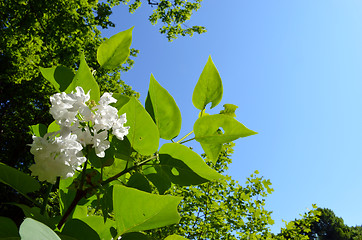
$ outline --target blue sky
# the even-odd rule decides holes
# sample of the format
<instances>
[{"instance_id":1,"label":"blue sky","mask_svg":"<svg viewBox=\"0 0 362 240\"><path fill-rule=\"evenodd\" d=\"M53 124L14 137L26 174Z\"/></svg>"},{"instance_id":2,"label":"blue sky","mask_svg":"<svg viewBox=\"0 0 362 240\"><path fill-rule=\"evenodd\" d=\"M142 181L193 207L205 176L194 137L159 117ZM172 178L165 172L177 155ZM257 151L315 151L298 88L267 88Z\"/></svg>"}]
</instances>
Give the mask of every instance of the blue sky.
<instances>
[{"instance_id":1,"label":"blue sky","mask_svg":"<svg viewBox=\"0 0 362 240\"><path fill-rule=\"evenodd\" d=\"M282 0L256 1L235 0L231 1L220 1L204 0L201 9L193 15L189 25L203 25L209 31L205 34L179 38L170 44L158 31L159 25L153 26L146 20L153 10L145 2L135 14L129 15L126 6L115 6L111 19L116 25L115 29L103 30L103 36L107 37L134 26L132 47L140 50L133 69L121 76L123 80L141 94L141 102L145 100L151 72L158 82L169 91L180 108L183 118L182 136L190 131L199 112L192 105L192 91L210 54L223 80L224 95L220 105L208 112L217 114L225 103L238 105L237 119L249 128L260 134L237 140L229 175L243 184L248 176L255 170L259 170L260 174L271 180L275 191L267 199L267 209L273 211L272 216L276 223L272 229L276 232L283 226L282 219L289 221L310 209L312 204L331 209L350 226L361 225L362 206L361 202L362 177L361 173L362 131L362 1L309 0L297 1Z\"/></svg>"}]
</instances>

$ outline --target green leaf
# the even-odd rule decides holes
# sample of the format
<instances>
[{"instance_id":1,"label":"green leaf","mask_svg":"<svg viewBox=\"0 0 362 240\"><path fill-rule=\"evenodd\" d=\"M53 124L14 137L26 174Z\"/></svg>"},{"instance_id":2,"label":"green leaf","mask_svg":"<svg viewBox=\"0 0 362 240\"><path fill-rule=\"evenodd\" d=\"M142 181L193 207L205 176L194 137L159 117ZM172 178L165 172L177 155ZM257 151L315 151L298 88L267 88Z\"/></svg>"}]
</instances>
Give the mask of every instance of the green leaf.
<instances>
[{"instance_id":1,"label":"green leaf","mask_svg":"<svg viewBox=\"0 0 362 240\"><path fill-rule=\"evenodd\" d=\"M231 104L225 104L223 105L224 109L225 110L220 111L220 115L221 114L227 115L232 117L236 117L236 116L235 112L238 107L238 106Z\"/></svg>"},{"instance_id":2,"label":"green leaf","mask_svg":"<svg viewBox=\"0 0 362 240\"><path fill-rule=\"evenodd\" d=\"M1 182L10 186L20 193L26 195L26 193L33 192L39 189L40 185L37 180L36 180L32 177L14 168L8 166L2 163L0 163L0 182Z\"/></svg>"},{"instance_id":3,"label":"green leaf","mask_svg":"<svg viewBox=\"0 0 362 240\"><path fill-rule=\"evenodd\" d=\"M200 143L205 153L206 154L208 159L212 161L215 164L217 162L219 155L220 152L222 148L222 144L214 144Z\"/></svg>"},{"instance_id":4,"label":"green leaf","mask_svg":"<svg viewBox=\"0 0 362 240\"><path fill-rule=\"evenodd\" d=\"M123 235L122 236L122 240L152 240L148 236L139 232L135 232L131 233L127 233Z\"/></svg>"},{"instance_id":5,"label":"green leaf","mask_svg":"<svg viewBox=\"0 0 362 240\"><path fill-rule=\"evenodd\" d=\"M119 33L111 37L102 43L99 47L97 51L97 60L101 67L108 69L112 69L118 67L127 60L130 54L130 48L132 40L132 33L133 27L125 31Z\"/></svg>"},{"instance_id":6,"label":"green leaf","mask_svg":"<svg viewBox=\"0 0 362 240\"><path fill-rule=\"evenodd\" d=\"M47 225L48 227L53 228L55 227L56 221L57 220L49 218L46 214L44 215L43 216L40 212L40 208L36 207L30 207L26 205L22 204L12 203L10 204L18 207L21 208L25 216L25 217L34 219Z\"/></svg>"},{"instance_id":7,"label":"green leaf","mask_svg":"<svg viewBox=\"0 0 362 240\"><path fill-rule=\"evenodd\" d=\"M100 238L97 232L84 222L82 220L76 219L71 219L66 222L61 233L64 235L72 237L78 240L87 240L89 239L100 240ZM103 219L101 219L102 221L103 223Z\"/></svg>"},{"instance_id":8,"label":"green leaf","mask_svg":"<svg viewBox=\"0 0 362 240\"><path fill-rule=\"evenodd\" d=\"M131 167L133 166L133 162L128 162L128 166L127 163L127 162L117 158L115 158L114 163L109 167L104 168L103 171L103 178L105 179L111 177L112 177L117 174L124 170L125 170L126 167ZM123 182L124 178L124 176L119 177L121 178L117 178Z\"/></svg>"},{"instance_id":9,"label":"green leaf","mask_svg":"<svg viewBox=\"0 0 362 240\"><path fill-rule=\"evenodd\" d=\"M130 178L128 182L127 181L127 186L130 187L143 191L151 193L152 190L148 181L141 173L135 172Z\"/></svg>"},{"instance_id":10,"label":"green leaf","mask_svg":"<svg viewBox=\"0 0 362 240\"><path fill-rule=\"evenodd\" d=\"M119 110L130 100L130 97L122 94L120 93L113 93L112 96L113 97L118 101L115 103L114 103L109 104Z\"/></svg>"},{"instance_id":11,"label":"green leaf","mask_svg":"<svg viewBox=\"0 0 362 240\"><path fill-rule=\"evenodd\" d=\"M152 229L161 227L172 224L179 223L180 217L177 211L177 207L182 198L172 196L156 195L137 190L137 189L125 187L121 185L114 185L113 202L114 211L118 234L122 235L123 233L130 232L134 232Z\"/></svg>"},{"instance_id":12,"label":"green leaf","mask_svg":"<svg viewBox=\"0 0 362 240\"><path fill-rule=\"evenodd\" d=\"M215 180L220 179L225 177L214 170L210 168L198 154L187 147L183 145L176 143L166 143L160 148L159 153L160 163L159 165L162 170L169 178L172 182L183 186L200 184L208 181L209 180ZM159 170L157 166L155 170Z\"/></svg>"},{"instance_id":13,"label":"green leaf","mask_svg":"<svg viewBox=\"0 0 362 240\"><path fill-rule=\"evenodd\" d=\"M123 140L120 140L116 137L112 137L110 141L111 141L111 145L113 145L114 149L114 154L116 158L126 161L128 161L130 160L130 156L133 150L130 142L127 136L125 136Z\"/></svg>"},{"instance_id":14,"label":"green leaf","mask_svg":"<svg viewBox=\"0 0 362 240\"><path fill-rule=\"evenodd\" d=\"M157 151L159 144L159 133L157 127L150 116L140 103L133 96L128 103L121 108L119 115L126 113L127 118L127 122L124 126L130 126L129 132L127 137L132 147L139 153L143 155L150 155Z\"/></svg>"},{"instance_id":15,"label":"green leaf","mask_svg":"<svg viewBox=\"0 0 362 240\"><path fill-rule=\"evenodd\" d=\"M107 186L109 187L104 187L104 193L101 199L101 208L103 216L104 222L107 220L108 216L108 214L113 212L113 186Z\"/></svg>"},{"instance_id":16,"label":"green leaf","mask_svg":"<svg viewBox=\"0 0 362 240\"><path fill-rule=\"evenodd\" d=\"M68 87L72 81L74 77L74 74L72 70L64 66L55 66L57 67L48 68L44 68L40 67L40 70L44 78L50 82L58 92L64 92Z\"/></svg>"},{"instance_id":17,"label":"green leaf","mask_svg":"<svg viewBox=\"0 0 362 240\"><path fill-rule=\"evenodd\" d=\"M151 116L155 122L158 128L161 138L168 140L172 139L178 135L181 129L181 115L180 111L173 98L155 79L153 75L151 74L150 82L149 87L148 94L145 105L146 109Z\"/></svg>"},{"instance_id":18,"label":"green leaf","mask_svg":"<svg viewBox=\"0 0 362 240\"><path fill-rule=\"evenodd\" d=\"M47 133L47 129L46 125L42 124L38 124L36 125L32 125L31 124L30 129L32 133L32 134L38 137L42 137Z\"/></svg>"},{"instance_id":19,"label":"green leaf","mask_svg":"<svg viewBox=\"0 0 362 240\"><path fill-rule=\"evenodd\" d=\"M98 102L100 98L100 92L99 87L92 74L86 62L84 53L82 53L80 57L80 63L79 68L71 83L65 91L67 93L69 93L75 90L77 86L81 86L86 94L90 89L90 99L95 101Z\"/></svg>"},{"instance_id":20,"label":"green leaf","mask_svg":"<svg viewBox=\"0 0 362 240\"><path fill-rule=\"evenodd\" d=\"M164 240L187 240L187 239L181 236L173 234L174 235L171 235L165 238Z\"/></svg>"},{"instance_id":21,"label":"green leaf","mask_svg":"<svg viewBox=\"0 0 362 240\"><path fill-rule=\"evenodd\" d=\"M88 213L88 207L85 205L77 205L74 210L73 215L72 213L72 218L80 219L86 217L87 217Z\"/></svg>"},{"instance_id":22,"label":"green leaf","mask_svg":"<svg viewBox=\"0 0 362 240\"><path fill-rule=\"evenodd\" d=\"M26 218L21 225L20 228L19 232L22 240L61 240L54 231L53 231L47 226L42 223L37 221L30 218Z\"/></svg>"},{"instance_id":23,"label":"green leaf","mask_svg":"<svg viewBox=\"0 0 362 240\"><path fill-rule=\"evenodd\" d=\"M219 74L210 56L209 56L208 60L202 72L196 85L193 93L192 100L194 105L197 109L201 110L205 109L206 105L211 102L212 103L211 108L212 108L219 104L222 98L223 92L223 88L221 79Z\"/></svg>"},{"instance_id":24,"label":"green leaf","mask_svg":"<svg viewBox=\"0 0 362 240\"><path fill-rule=\"evenodd\" d=\"M197 120L194 125L194 130L195 138L198 142L202 143L211 144L218 144L227 143L235 140L241 137L246 137L251 135L258 134L257 133L247 128L242 124L236 120L232 117L225 115L219 114L211 115L202 117Z\"/></svg>"},{"instance_id":25,"label":"green leaf","mask_svg":"<svg viewBox=\"0 0 362 240\"><path fill-rule=\"evenodd\" d=\"M105 156L102 158L97 156L94 148L91 148L88 152L88 158L93 167L98 168L104 167L105 166L109 166L113 164L114 160L114 151L115 153L114 145L111 143L110 147L106 150L105 151Z\"/></svg>"},{"instance_id":26,"label":"green leaf","mask_svg":"<svg viewBox=\"0 0 362 240\"><path fill-rule=\"evenodd\" d=\"M0 238L21 237L20 236L18 232L18 229L15 223L9 218L0 216Z\"/></svg>"},{"instance_id":27,"label":"green leaf","mask_svg":"<svg viewBox=\"0 0 362 240\"><path fill-rule=\"evenodd\" d=\"M59 125L54 121L48 126L47 131L48 133L53 132L59 131L61 129Z\"/></svg>"},{"instance_id":28,"label":"green leaf","mask_svg":"<svg viewBox=\"0 0 362 240\"><path fill-rule=\"evenodd\" d=\"M146 176L148 180L149 180L154 184L158 191L161 195L165 193L171 186L171 182L167 174L161 169L159 165L156 167L148 165L144 165L143 167L142 165L143 171L143 172ZM156 169L157 167L157 171Z\"/></svg>"},{"instance_id":29,"label":"green leaf","mask_svg":"<svg viewBox=\"0 0 362 240\"><path fill-rule=\"evenodd\" d=\"M62 231L62 234L75 238L79 240L102 239L112 239L111 228L115 226L115 222L109 219L105 223L103 217L99 216L87 216L89 217L74 219L67 221Z\"/></svg>"}]
</instances>

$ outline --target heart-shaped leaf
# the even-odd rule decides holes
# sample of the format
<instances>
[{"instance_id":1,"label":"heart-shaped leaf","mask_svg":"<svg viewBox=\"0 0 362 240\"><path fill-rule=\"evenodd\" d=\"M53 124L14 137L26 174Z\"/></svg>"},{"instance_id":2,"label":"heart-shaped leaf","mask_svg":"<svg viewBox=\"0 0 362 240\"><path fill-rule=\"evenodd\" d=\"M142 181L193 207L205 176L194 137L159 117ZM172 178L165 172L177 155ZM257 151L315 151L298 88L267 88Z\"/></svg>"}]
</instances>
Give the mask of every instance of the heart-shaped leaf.
<instances>
[{"instance_id":1,"label":"heart-shaped leaf","mask_svg":"<svg viewBox=\"0 0 362 240\"><path fill-rule=\"evenodd\" d=\"M81 86L86 94L90 89L90 99L95 101L98 102L100 98L100 92L99 87L92 74L86 62L84 53L82 53L80 57L80 63L79 68L74 77L72 81L65 91L67 93L69 93L75 90L77 86Z\"/></svg>"},{"instance_id":2,"label":"heart-shaped leaf","mask_svg":"<svg viewBox=\"0 0 362 240\"><path fill-rule=\"evenodd\" d=\"M127 137L132 147L139 153L143 155L150 155L157 151L159 144L159 133L157 127L150 116L141 104L133 96L126 105L124 105L119 112L119 115L126 113L127 118L127 122L124 126L130 126L129 132Z\"/></svg>"},{"instance_id":3,"label":"heart-shaped leaf","mask_svg":"<svg viewBox=\"0 0 362 240\"><path fill-rule=\"evenodd\" d=\"M195 138L198 142L202 143L211 144L218 144L227 143L235 140L241 137L246 137L251 135L258 134L257 133L247 128L242 124L235 119L233 117L221 114L217 114L215 115L210 115L202 117L197 120L194 125L194 130Z\"/></svg>"},{"instance_id":4,"label":"heart-shaped leaf","mask_svg":"<svg viewBox=\"0 0 362 240\"><path fill-rule=\"evenodd\" d=\"M57 67L48 68L44 68L40 67L40 71L45 79L47 79L54 87L58 92L62 92L66 90L72 81L74 77L74 74L72 70L64 66L55 66Z\"/></svg>"},{"instance_id":5,"label":"heart-shaped leaf","mask_svg":"<svg viewBox=\"0 0 362 240\"><path fill-rule=\"evenodd\" d=\"M102 43L99 47L97 51L97 60L101 67L108 69L112 69L118 67L127 60L130 54L130 48L132 40L132 34L133 26L132 28L114 35Z\"/></svg>"},{"instance_id":6,"label":"heart-shaped leaf","mask_svg":"<svg viewBox=\"0 0 362 240\"><path fill-rule=\"evenodd\" d=\"M196 85L193 93L192 100L194 105L197 109L201 110L205 109L206 105L211 102L212 103L211 108L212 108L219 104L222 98L223 92L223 88L221 79L219 74L210 56L202 72Z\"/></svg>"},{"instance_id":7,"label":"heart-shaped leaf","mask_svg":"<svg viewBox=\"0 0 362 240\"><path fill-rule=\"evenodd\" d=\"M153 75L151 75L148 93L145 106L147 111L153 119L157 126L160 134L161 138L168 140L172 139L178 135L181 129L181 115L180 111L173 98L155 79Z\"/></svg>"},{"instance_id":8,"label":"heart-shaped leaf","mask_svg":"<svg viewBox=\"0 0 362 240\"><path fill-rule=\"evenodd\" d=\"M118 234L122 235L123 233L130 232L134 232L152 229L174 224L179 222L180 217L177 211L177 207L182 198L178 197L152 194L148 193L132 188L127 187L120 185L114 185L113 192L113 205Z\"/></svg>"},{"instance_id":9,"label":"heart-shaped leaf","mask_svg":"<svg viewBox=\"0 0 362 240\"><path fill-rule=\"evenodd\" d=\"M219 154L222 148L222 144L214 144L200 143L204 151L207 156L207 158L213 162L215 164L218 159Z\"/></svg>"}]
</instances>

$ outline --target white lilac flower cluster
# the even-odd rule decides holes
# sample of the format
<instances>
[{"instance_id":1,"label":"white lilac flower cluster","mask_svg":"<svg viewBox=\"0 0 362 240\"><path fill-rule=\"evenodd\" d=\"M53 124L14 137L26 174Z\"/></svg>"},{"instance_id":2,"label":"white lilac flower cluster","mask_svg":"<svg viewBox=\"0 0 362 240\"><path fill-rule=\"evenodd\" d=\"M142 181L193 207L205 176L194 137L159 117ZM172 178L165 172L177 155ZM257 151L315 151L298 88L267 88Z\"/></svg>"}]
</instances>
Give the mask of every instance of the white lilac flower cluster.
<instances>
[{"instance_id":1,"label":"white lilac flower cluster","mask_svg":"<svg viewBox=\"0 0 362 240\"><path fill-rule=\"evenodd\" d=\"M85 146L90 145L94 148L97 156L100 157L105 157L105 152L110 146L108 139L108 134L110 130L114 136L121 140L128 134L129 127L125 127L126 119L126 113L118 117L118 110L108 104L118 102L110 93L104 93L100 99L97 105L93 106L89 102L90 98L89 91L86 95L81 87L76 87L76 91L69 94L63 93L58 93L50 97L51 104L50 113L60 127L59 131L47 134L43 137L39 137L33 136L33 141L30 152L34 155L35 164L30 167L33 176L38 176L39 180L54 183L57 176L64 178L72 177L77 169L87 160L83 155L82 151Z\"/></svg>"}]
</instances>

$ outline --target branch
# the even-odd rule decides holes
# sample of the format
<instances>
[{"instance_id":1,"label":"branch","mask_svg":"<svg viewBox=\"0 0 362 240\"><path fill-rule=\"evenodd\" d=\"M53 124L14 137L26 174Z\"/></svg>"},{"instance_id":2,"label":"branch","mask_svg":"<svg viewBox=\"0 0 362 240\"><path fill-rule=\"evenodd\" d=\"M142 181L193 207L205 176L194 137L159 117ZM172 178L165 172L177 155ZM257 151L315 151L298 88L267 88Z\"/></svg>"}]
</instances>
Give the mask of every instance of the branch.
<instances>
[{"instance_id":1,"label":"branch","mask_svg":"<svg viewBox=\"0 0 362 240\"><path fill-rule=\"evenodd\" d=\"M155 2L152 0L148 0L148 4L152 6L156 6L160 4L156 2Z\"/></svg>"},{"instance_id":2,"label":"branch","mask_svg":"<svg viewBox=\"0 0 362 240\"><path fill-rule=\"evenodd\" d=\"M64 214L62 218L58 224L57 228L60 230L63 225L72 212L75 208L79 201L85 196L86 196L87 191L85 190L78 189L76 193L76 195L71 204L68 208L66 212Z\"/></svg>"},{"instance_id":3,"label":"branch","mask_svg":"<svg viewBox=\"0 0 362 240\"><path fill-rule=\"evenodd\" d=\"M112 181L117 179L121 176L133 170L134 170L140 166L144 165L150 161L157 158L159 156L157 155L152 157L151 157L129 168L124 170L117 174L112 177L111 177L106 180L101 182L101 185L103 185L107 184Z\"/></svg>"}]
</instances>

